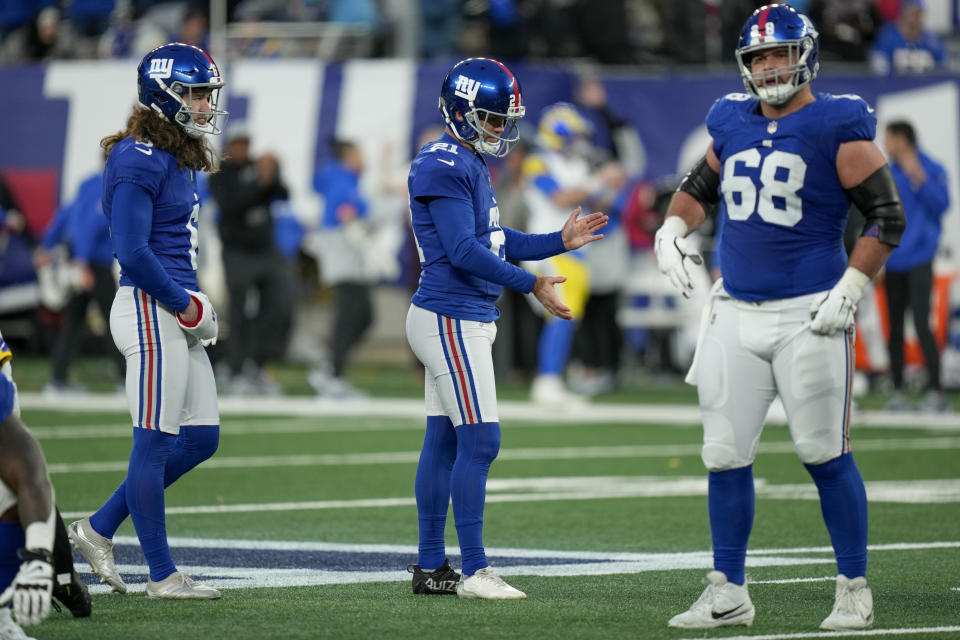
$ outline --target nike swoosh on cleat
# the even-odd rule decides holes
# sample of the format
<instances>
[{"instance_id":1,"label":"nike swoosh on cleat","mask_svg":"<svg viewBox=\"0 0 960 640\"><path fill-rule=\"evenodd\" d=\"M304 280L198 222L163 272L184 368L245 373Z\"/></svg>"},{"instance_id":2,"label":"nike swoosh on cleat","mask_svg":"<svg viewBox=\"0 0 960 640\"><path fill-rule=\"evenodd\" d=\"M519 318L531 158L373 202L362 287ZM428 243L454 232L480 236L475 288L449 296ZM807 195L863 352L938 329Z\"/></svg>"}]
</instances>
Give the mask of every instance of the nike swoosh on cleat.
<instances>
[{"instance_id":1,"label":"nike swoosh on cleat","mask_svg":"<svg viewBox=\"0 0 960 640\"><path fill-rule=\"evenodd\" d=\"M446 160L441 158L437 158L437 160L452 167L455 163L451 160Z\"/></svg>"},{"instance_id":2,"label":"nike swoosh on cleat","mask_svg":"<svg viewBox=\"0 0 960 640\"><path fill-rule=\"evenodd\" d=\"M721 619L729 616L737 611L743 607L743 602L735 608L722 612L718 612L714 611L711 612L713 619Z\"/></svg>"}]
</instances>

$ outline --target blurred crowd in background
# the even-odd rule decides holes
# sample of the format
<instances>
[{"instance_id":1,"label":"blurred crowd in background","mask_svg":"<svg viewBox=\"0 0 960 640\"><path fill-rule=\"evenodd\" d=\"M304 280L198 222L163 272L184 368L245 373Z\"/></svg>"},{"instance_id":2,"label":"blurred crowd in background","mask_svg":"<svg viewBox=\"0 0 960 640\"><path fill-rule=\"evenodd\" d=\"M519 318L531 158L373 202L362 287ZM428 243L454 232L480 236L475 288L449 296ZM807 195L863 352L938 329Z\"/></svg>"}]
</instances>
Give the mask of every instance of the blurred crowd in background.
<instances>
[{"instance_id":1,"label":"blurred crowd in background","mask_svg":"<svg viewBox=\"0 0 960 640\"><path fill-rule=\"evenodd\" d=\"M657 68L691 65L733 67L732 50L744 18L762 2L733 0L231 0L211 3L176 0L7 0L0 2L0 60L8 64L65 59L138 58L153 47L173 39L210 48L210 21L225 20L227 54L232 57L318 57L331 60L370 57L456 58L471 55L528 60L554 59ZM386 284L408 295L416 288L419 265L406 210L406 165L392 168L372 191L365 193L361 177L371 161L354 140L330 140L329 162L318 168L312 185L322 205L311 228L290 211L280 151L251 155L249 143L259 135L237 120L227 126L221 172L203 186L204 214L218 221L200 232L214 234L224 292L211 294L223 319L221 343L213 353L222 393L247 396L283 393L271 374L271 365L290 358L309 364L308 383L323 398L357 398L365 394L348 381L354 352L376 323L375 289ZM502 224L526 231L542 207L601 209L612 215L606 239L585 251L584 303L568 345L570 360L543 385L543 313L523 295L507 290L499 303L504 313L494 351L498 375L533 381L533 399L553 408L616 389L637 369L678 377L690 361L700 310L674 300L669 285L657 272L651 248L678 175L643 180L637 133L608 106L604 85L587 73L579 78L573 102L553 105L523 122L522 144L503 161L491 163ZM958 40L956 0L938 3L915 0L812 0L792 3L822 26L820 60L849 63L878 74L914 74L955 69ZM110 299L103 290L110 259L101 255L89 215L98 211L96 175L74 202L62 203L45 237L29 238L38 279L65 282L67 295L45 300L37 324L56 330L33 341L39 352L52 353L49 393L82 392L67 373L76 352L113 352L102 318L88 323L89 302ZM870 357L859 388L891 387L885 338L874 324ZM7 233L26 233L16 202L0 181L0 220ZM908 353L906 382L922 386L925 372ZM714 227L708 223L700 237L709 260ZM323 332L314 326L317 301L326 311ZM437 127L421 132L419 146L441 135ZM713 277L708 263L700 276L704 296ZM939 350L951 339L946 330L936 332ZM947 376L943 386L960 386L960 376ZM66 265L59 276L50 275L55 264ZM904 388L903 376L894 376L898 392ZM97 335L94 347L82 342Z\"/></svg>"},{"instance_id":2,"label":"blurred crowd in background","mask_svg":"<svg viewBox=\"0 0 960 640\"><path fill-rule=\"evenodd\" d=\"M584 59L608 65L643 65L653 67L730 64L730 43L736 41L745 16L763 3L753 0L218 0L5 0L0 3L0 61L8 63L57 59L138 58L156 46L174 40L210 49L211 25L224 24L227 51L212 51L220 56L288 57L315 56L330 60L364 57L446 58L484 55L509 60ZM957 2L952 0L797 0L791 4L821 27L821 59L870 65L878 73L923 71L949 64L958 46Z\"/></svg>"}]
</instances>

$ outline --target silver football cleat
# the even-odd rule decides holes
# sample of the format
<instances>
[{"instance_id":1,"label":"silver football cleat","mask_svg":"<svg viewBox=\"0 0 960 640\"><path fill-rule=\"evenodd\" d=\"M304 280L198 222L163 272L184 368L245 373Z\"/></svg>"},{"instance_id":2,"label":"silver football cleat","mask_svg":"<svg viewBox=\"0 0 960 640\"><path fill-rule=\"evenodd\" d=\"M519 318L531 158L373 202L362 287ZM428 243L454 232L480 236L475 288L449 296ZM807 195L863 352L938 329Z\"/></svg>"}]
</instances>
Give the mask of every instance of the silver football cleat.
<instances>
[{"instance_id":1,"label":"silver football cleat","mask_svg":"<svg viewBox=\"0 0 960 640\"><path fill-rule=\"evenodd\" d=\"M121 593L126 593L127 587L117 570L115 565L112 540L105 538L94 530L90 523L89 517L73 522L68 529L68 535L75 547L91 566L93 573L100 575L101 581L109 584L114 592Z\"/></svg>"},{"instance_id":2,"label":"silver football cleat","mask_svg":"<svg viewBox=\"0 0 960 640\"><path fill-rule=\"evenodd\" d=\"M217 599L221 597L221 592L211 587L197 583L183 573L178 571L157 582L148 579L146 590L146 597L157 599Z\"/></svg>"}]
</instances>

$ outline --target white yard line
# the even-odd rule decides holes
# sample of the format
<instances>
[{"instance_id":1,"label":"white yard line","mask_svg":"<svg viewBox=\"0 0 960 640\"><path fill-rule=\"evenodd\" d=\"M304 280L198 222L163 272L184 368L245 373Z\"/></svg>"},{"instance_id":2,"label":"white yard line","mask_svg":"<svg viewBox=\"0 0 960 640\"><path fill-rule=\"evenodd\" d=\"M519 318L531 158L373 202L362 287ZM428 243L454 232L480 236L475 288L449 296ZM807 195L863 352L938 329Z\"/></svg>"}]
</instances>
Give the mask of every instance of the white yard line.
<instances>
[{"instance_id":1,"label":"white yard line","mask_svg":"<svg viewBox=\"0 0 960 640\"><path fill-rule=\"evenodd\" d=\"M486 501L490 503L510 503L689 496L705 496L707 492L707 480L700 477L684 477L672 478L633 476L597 476L556 478L492 479L488 481ZM416 504L414 496L399 497L298 501L288 502L167 506L166 515L180 515L372 508L409 507ZM890 502L915 504L920 496L929 503L960 502L960 480L866 483L868 500L872 502ZM759 477L755 482L757 498L817 500L818 496L814 485L771 485ZM87 516L86 512L72 511L63 515L72 518Z\"/></svg>"},{"instance_id":2,"label":"white yard line","mask_svg":"<svg viewBox=\"0 0 960 640\"><path fill-rule=\"evenodd\" d=\"M369 398L358 400L334 401L302 396L283 396L272 398L243 398L219 397L220 414L231 416L291 415L296 416L357 416L395 418L409 418L423 421L425 414L423 401L418 399ZM661 423L686 426L700 426L699 407L688 405L627 404L590 403L585 408L551 413L548 422L559 423ZM960 421L952 414L892 413L877 411L861 411L853 414L853 426L927 429L953 431L960 431ZM95 394L51 399L40 393L20 393L20 402L24 409L59 409L75 411L127 411L126 398L112 394ZM498 403L500 421L544 421L544 408L528 402L506 401Z\"/></svg>"},{"instance_id":3,"label":"white yard line","mask_svg":"<svg viewBox=\"0 0 960 640\"><path fill-rule=\"evenodd\" d=\"M869 637L909 635L927 633L953 633L960 632L960 626L943 626L941 627L904 628L875 629L852 631L813 632L799 633L730 636L725 636L722 640L793 640L811 638ZM693 638L684 638L678 640L703 640L703 635Z\"/></svg>"},{"instance_id":4,"label":"white yard line","mask_svg":"<svg viewBox=\"0 0 960 640\"><path fill-rule=\"evenodd\" d=\"M203 463L203 469L224 468L249 468L311 466L344 466L398 464L415 464L419 458L420 451L378 452L331 454L300 454L245 456L217 456ZM498 460L555 460L688 457L701 455L701 444L690 444L560 447L546 448L504 448L498 455ZM872 451L933 450L960 449L960 437L932 437L908 439L873 439L856 441L854 447L857 452ZM126 471L128 460L48 463L48 470L51 474ZM795 454L792 442L760 443L759 454Z\"/></svg>"},{"instance_id":5,"label":"white yard line","mask_svg":"<svg viewBox=\"0 0 960 640\"><path fill-rule=\"evenodd\" d=\"M339 543L265 540L242 540L172 537L167 540L172 548L178 549L178 566L187 573L219 588L285 587L378 582L402 582L410 579L408 573L399 568L392 570L330 570L314 567L264 569L260 567L219 567L191 563L189 549L221 549L234 554L239 551L260 552L291 551L303 558L310 552L353 554L385 554L385 562L396 562L396 555L416 556L416 545ZM691 569L710 569L713 555L708 551L665 553L615 552L508 548L487 548L487 554L501 575L559 577L610 575ZM747 559L747 567L778 567L832 565L834 558L797 558L803 548L777 550L765 549ZM130 581L127 586L132 593L145 590L142 580L148 570L144 564L120 564L117 569L123 574L140 577L140 581ZM758 581L752 584L787 584L817 581L833 581L835 577ZM911 549L941 548L945 545L960 547L960 542L909 543ZM117 546L139 546L134 536L115 536L114 541ZM525 564L498 564L498 559L528 558ZM106 585L91 586L92 593L107 593L111 589ZM890 550L897 545L873 545L871 551ZM79 571L86 572L90 567L82 562L76 564ZM460 555L454 547L447 551L453 559ZM794 552L776 556L775 551Z\"/></svg>"}]
</instances>

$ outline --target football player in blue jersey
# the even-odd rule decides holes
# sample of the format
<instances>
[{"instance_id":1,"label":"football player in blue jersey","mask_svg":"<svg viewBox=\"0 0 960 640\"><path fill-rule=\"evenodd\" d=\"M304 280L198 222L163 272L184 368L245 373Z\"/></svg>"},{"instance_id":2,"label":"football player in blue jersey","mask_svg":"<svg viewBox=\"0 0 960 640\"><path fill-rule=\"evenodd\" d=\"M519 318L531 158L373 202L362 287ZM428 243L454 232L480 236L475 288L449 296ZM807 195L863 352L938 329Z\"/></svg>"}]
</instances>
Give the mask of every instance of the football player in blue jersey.
<instances>
[{"instance_id":1,"label":"football player in blue jersey","mask_svg":"<svg viewBox=\"0 0 960 640\"><path fill-rule=\"evenodd\" d=\"M818 70L818 34L810 21L787 4L770 4L755 11L743 27L735 54L747 93L730 94L716 101L705 120L712 139L705 155L686 177L671 201L664 224L654 238L659 267L683 293L694 287L688 267L701 259L682 239L704 220L704 210L720 200L724 233L719 248L722 273L704 312L696 355L687 380L697 385L704 430L703 461L709 472L709 515L713 544L714 569L706 576L707 588L691 608L668 621L671 627L698 628L751 624L755 616L743 572L754 512L752 464L768 407L777 393L783 401L795 449L818 488L822 513L835 551L838 572L834 607L821 629L863 629L873 622L872 594L866 580L867 506L863 481L851 453L849 429L854 358L854 312L863 291L898 243L906 222L893 176L875 142L876 119L872 108L856 95L813 94L810 85ZM850 202L866 215L866 227L848 258L841 241Z\"/></svg>"},{"instance_id":2,"label":"football player in blue jersey","mask_svg":"<svg viewBox=\"0 0 960 640\"><path fill-rule=\"evenodd\" d=\"M503 158L519 142L518 121L525 113L519 81L503 63L488 58L469 58L454 65L442 83L439 107L447 127L442 137L422 147L412 164L408 179L412 225L423 270L406 319L406 335L411 348L425 368L427 428L415 480L419 525L419 563L411 566L414 593L432 594L455 593L463 598L518 599L526 595L502 581L488 565L481 537L487 472L499 450L500 436L492 355L498 312L495 303L504 286L534 295L550 313L570 321L572 314L553 289L565 276L536 276L505 260L538 260L576 249L603 237L597 233L607 222L607 215L597 212L580 217L580 207L571 214L560 231L544 234L525 234L500 225L498 207L484 155ZM462 558L462 576L453 570L445 557L444 532L451 499Z\"/></svg>"},{"instance_id":3,"label":"football player in blue jersey","mask_svg":"<svg viewBox=\"0 0 960 640\"><path fill-rule=\"evenodd\" d=\"M103 139L101 144L109 155L104 174L102 205L109 222L114 249L122 271L110 318L111 335L127 363L126 392L133 423L133 445L126 478L98 512L70 525L70 537L96 573L116 591L124 594L127 588L114 563L112 537L123 520L130 515L149 567L146 597L174 599L219 599L218 590L195 582L175 568L167 542L164 515L164 488L214 453L219 439L219 418L214 375L204 347L216 341L218 328L215 310L197 285L197 224L199 211L196 172L215 169L215 155L204 136L221 132L227 113L217 107L223 82L217 65L203 49L175 42L148 52L138 67L139 100L122 131Z\"/></svg>"}]
</instances>

